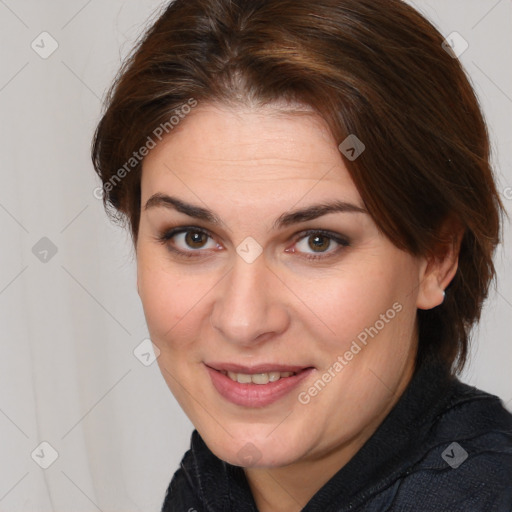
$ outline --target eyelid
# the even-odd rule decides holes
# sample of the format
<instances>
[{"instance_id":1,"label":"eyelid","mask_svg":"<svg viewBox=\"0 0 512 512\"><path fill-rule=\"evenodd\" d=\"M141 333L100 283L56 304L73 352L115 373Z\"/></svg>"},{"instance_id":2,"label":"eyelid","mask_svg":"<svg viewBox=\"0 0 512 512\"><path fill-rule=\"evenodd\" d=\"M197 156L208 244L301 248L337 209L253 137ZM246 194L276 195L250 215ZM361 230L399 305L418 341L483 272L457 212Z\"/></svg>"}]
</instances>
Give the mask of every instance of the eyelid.
<instances>
[{"instance_id":1,"label":"eyelid","mask_svg":"<svg viewBox=\"0 0 512 512\"><path fill-rule=\"evenodd\" d=\"M177 235L185 232L192 231L202 233L213 239L217 238L207 229L202 227L196 226L190 225L192 226L178 226L163 231L158 237L159 240L166 241Z\"/></svg>"}]
</instances>

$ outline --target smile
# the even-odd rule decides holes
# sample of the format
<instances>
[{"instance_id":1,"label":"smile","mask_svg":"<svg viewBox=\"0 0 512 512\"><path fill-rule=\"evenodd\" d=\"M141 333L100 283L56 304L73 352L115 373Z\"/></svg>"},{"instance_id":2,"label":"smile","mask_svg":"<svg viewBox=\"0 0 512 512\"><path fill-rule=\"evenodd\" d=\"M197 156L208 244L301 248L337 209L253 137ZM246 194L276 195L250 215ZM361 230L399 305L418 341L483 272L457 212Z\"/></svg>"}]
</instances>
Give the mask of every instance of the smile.
<instances>
[{"instance_id":1,"label":"smile","mask_svg":"<svg viewBox=\"0 0 512 512\"><path fill-rule=\"evenodd\" d=\"M269 365L261 365L257 367L249 368L232 365L215 364L217 365L204 365L211 379L213 386L220 396L232 403L243 407L262 407L272 404L288 395L305 379L316 369L312 367L287 367L281 366L277 368Z\"/></svg>"}]
</instances>

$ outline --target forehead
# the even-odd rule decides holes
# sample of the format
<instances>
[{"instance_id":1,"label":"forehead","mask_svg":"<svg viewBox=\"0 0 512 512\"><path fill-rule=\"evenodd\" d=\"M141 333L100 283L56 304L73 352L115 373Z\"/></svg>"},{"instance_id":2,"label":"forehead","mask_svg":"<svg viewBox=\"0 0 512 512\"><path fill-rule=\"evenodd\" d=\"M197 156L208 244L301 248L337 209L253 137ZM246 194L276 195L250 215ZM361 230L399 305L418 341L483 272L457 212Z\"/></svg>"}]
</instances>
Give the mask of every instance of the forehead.
<instances>
[{"instance_id":1,"label":"forehead","mask_svg":"<svg viewBox=\"0 0 512 512\"><path fill-rule=\"evenodd\" d=\"M143 200L163 188L186 187L210 196L214 193L228 193L232 196L237 191L248 201L256 197L272 198L281 194L309 194L317 199L324 194L363 205L359 195L345 166L336 142L322 118L310 109L284 109L280 106L252 107L228 107L220 105L199 105L170 133L152 150L143 162L142 185Z\"/></svg>"}]
</instances>

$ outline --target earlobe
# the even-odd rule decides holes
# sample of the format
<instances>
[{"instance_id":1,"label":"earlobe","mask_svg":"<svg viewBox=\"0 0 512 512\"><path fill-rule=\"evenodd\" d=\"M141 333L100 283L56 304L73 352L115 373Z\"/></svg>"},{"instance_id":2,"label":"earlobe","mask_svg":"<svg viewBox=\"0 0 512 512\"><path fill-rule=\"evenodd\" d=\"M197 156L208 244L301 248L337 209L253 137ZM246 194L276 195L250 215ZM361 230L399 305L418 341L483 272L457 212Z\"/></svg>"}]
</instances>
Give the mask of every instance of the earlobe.
<instances>
[{"instance_id":1,"label":"earlobe","mask_svg":"<svg viewBox=\"0 0 512 512\"><path fill-rule=\"evenodd\" d=\"M445 298L445 291L448 286L455 276L457 271L460 248L463 232L462 230L458 230L452 237L450 243L444 244L439 246L434 254L424 259L420 269L420 281L417 299L417 308L422 309L431 309L443 303Z\"/></svg>"},{"instance_id":2,"label":"earlobe","mask_svg":"<svg viewBox=\"0 0 512 512\"><path fill-rule=\"evenodd\" d=\"M437 280L437 275L433 272L428 275L420 282L417 300L417 308L426 310L431 309L443 303L445 296L445 292L442 284Z\"/></svg>"}]
</instances>

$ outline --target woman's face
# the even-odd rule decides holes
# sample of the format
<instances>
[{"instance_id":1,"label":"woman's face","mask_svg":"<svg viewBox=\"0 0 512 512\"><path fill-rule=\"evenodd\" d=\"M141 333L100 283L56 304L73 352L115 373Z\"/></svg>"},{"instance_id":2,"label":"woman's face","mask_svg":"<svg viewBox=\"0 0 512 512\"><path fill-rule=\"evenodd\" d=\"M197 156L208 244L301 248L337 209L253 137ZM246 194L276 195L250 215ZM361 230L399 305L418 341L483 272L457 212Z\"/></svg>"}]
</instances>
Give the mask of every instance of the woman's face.
<instances>
[{"instance_id":1,"label":"woman's face","mask_svg":"<svg viewBox=\"0 0 512 512\"><path fill-rule=\"evenodd\" d=\"M241 466L275 467L317 459L338 452L353 454L373 432L396 401L412 376L417 337L415 317L425 262L396 248L375 226L347 170L337 146L322 119L311 113L287 113L274 107L237 109L201 104L147 156L143 164L140 229L137 243L138 287L152 341L161 351L157 362L170 389L211 450L222 460Z\"/></svg>"}]
</instances>

